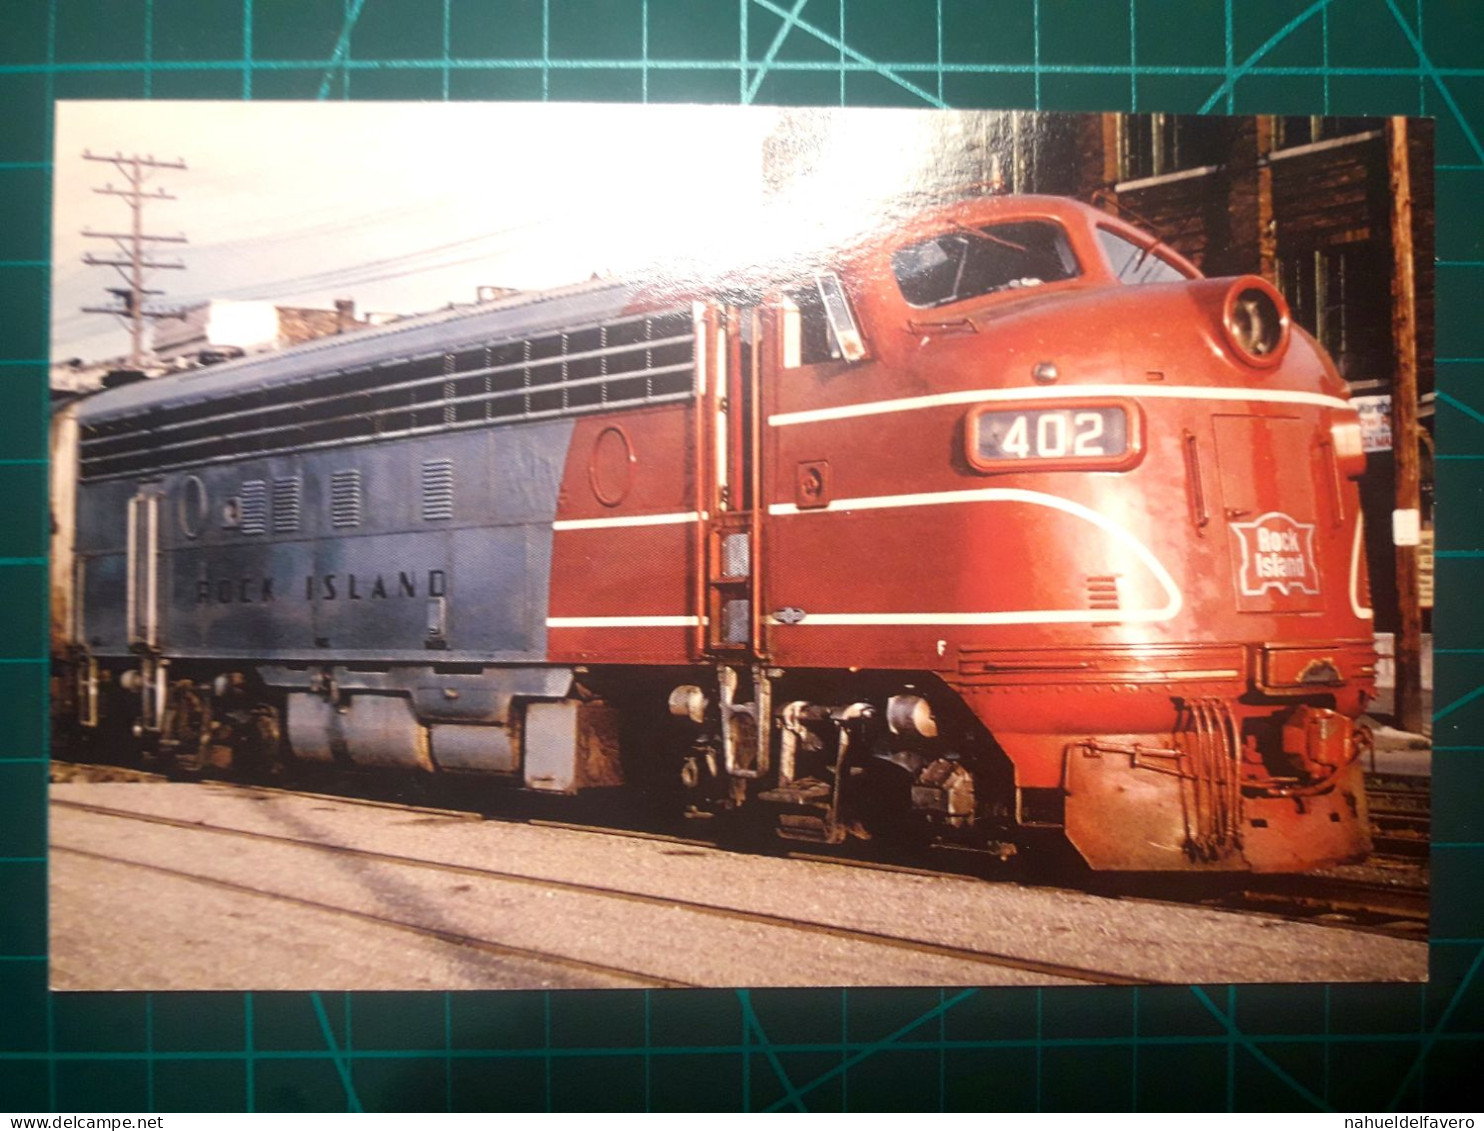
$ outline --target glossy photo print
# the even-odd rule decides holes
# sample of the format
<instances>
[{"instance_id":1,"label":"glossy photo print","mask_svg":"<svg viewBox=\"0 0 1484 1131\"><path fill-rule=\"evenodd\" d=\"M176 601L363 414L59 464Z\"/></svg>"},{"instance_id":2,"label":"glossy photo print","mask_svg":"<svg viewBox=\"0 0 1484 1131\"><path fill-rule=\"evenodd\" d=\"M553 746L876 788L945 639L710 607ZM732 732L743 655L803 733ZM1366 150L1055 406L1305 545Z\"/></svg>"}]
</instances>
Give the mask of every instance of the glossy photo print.
<instances>
[{"instance_id":1,"label":"glossy photo print","mask_svg":"<svg viewBox=\"0 0 1484 1131\"><path fill-rule=\"evenodd\" d=\"M1433 124L1423 119L605 106L62 102L57 106L51 314L51 986L58 990L412 990L1421 981L1427 976L1432 580Z\"/></svg>"}]
</instances>

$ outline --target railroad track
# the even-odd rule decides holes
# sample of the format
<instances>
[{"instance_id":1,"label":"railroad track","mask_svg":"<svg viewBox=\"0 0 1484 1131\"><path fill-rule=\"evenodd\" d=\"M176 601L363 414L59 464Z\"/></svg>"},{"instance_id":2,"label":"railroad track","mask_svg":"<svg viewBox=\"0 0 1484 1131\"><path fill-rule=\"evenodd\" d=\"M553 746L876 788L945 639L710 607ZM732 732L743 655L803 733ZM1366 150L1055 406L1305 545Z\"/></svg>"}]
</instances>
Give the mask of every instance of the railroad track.
<instances>
[{"instance_id":1,"label":"railroad track","mask_svg":"<svg viewBox=\"0 0 1484 1131\"><path fill-rule=\"evenodd\" d=\"M1211 905L1323 925L1411 939L1425 938L1429 922L1429 890L1323 875L1253 876L1237 890L1230 891L1211 901Z\"/></svg>"},{"instance_id":2,"label":"railroad track","mask_svg":"<svg viewBox=\"0 0 1484 1131\"><path fill-rule=\"evenodd\" d=\"M700 917L830 939L1077 982L1110 985L1152 985L1159 981L1090 967L1036 960L1014 955L789 916L602 885L532 875L518 871L428 859L298 839L278 834L211 824L69 800L53 800L53 806L102 817L170 827L208 835L294 848L305 852L508 885L533 886L544 890L648 906ZM143 863L61 846L54 849L104 859L247 894L280 900L458 944L552 964L573 965L638 984L676 986L701 984L657 976L651 972L591 962L460 934L369 913L153 863ZM610 833L607 829L588 828L583 831ZM708 842L694 841L699 846L712 847Z\"/></svg>"},{"instance_id":3,"label":"railroad track","mask_svg":"<svg viewBox=\"0 0 1484 1131\"><path fill-rule=\"evenodd\" d=\"M1329 875L1162 877L1146 881L1110 875L1080 881L1061 874L1015 874L1015 878L1036 886L1128 898L1159 904L1190 905L1409 939L1426 937L1430 898L1426 888ZM1429 789L1427 779L1383 779L1367 782L1378 858L1394 862L1405 873L1414 872L1427 852ZM484 812L467 808L444 808L355 794L219 782L221 788L242 788L454 819L511 821L554 829L727 850L719 838L683 836L647 829L551 818L543 815ZM770 854L834 866L984 883L985 854L928 850L917 863L888 862L837 852L803 851L769 838L759 844ZM1117 975L1031 962L986 952L946 948L936 953L1062 977L1116 984ZM163 780L162 775L107 766L74 765L74 771L89 780ZM752 920L880 943L888 937L763 915ZM415 865L412 858L388 857L358 849L303 843L303 847ZM164 818L136 816L141 820L243 836L268 836ZM590 893L684 906L684 901L591 888ZM698 904L690 910L746 918L750 913ZM517 874L475 868L469 873L517 881ZM419 865L453 871L463 866L424 861ZM121 809L107 814L122 817L132 815ZM71 807L89 808L74 802L57 802Z\"/></svg>"},{"instance_id":4,"label":"railroad track","mask_svg":"<svg viewBox=\"0 0 1484 1131\"><path fill-rule=\"evenodd\" d=\"M242 895L259 897L278 903L331 914L418 937L464 947L503 958L512 958L620 980L641 988L694 988L700 984L655 976L623 967L593 962L551 952L516 946L459 932L428 926L271 890L182 870L67 846L54 846L52 851L104 863L119 865Z\"/></svg>"},{"instance_id":5,"label":"railroad track","mask_svg":"<svg viewBox=\"0 0 1484 1131\"><path fill-rule=\"evenodd\" d=\"M1367 795L1375 853L1381 856L1413 860L1428 856L1430 840L1430 780L1424 778L1378 777L1367 780Z\"/></svg>"}]
</instances>

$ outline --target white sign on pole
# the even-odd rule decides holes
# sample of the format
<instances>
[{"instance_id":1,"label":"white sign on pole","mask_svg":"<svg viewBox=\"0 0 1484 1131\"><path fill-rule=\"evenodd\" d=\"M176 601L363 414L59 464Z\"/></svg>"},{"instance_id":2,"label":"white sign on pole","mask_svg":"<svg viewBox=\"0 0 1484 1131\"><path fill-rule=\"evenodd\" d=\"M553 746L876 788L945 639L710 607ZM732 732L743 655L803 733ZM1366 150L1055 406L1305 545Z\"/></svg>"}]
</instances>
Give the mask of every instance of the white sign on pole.
<instances>
[{"instance_id":1,"label":"white sign on pole","mask_svg":"<svg viewBox=\"0 0 1484 1131\"><path fill-rule=\"evenodd\" d=\"M1391 420L1391 396L1387 394L1352 397L1350 403L1359 412L1362 437L1362 448L1366 452L1390 451L1392 447Z\"/></svg>"}]
</instances>

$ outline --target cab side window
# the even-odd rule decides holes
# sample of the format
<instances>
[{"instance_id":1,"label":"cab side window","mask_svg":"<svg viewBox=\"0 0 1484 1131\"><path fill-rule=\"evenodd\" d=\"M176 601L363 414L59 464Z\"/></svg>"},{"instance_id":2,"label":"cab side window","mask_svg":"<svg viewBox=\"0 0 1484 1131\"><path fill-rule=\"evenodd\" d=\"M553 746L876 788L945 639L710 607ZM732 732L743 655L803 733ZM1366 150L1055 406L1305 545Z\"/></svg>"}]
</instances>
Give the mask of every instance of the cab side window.
<instances>
[{"instance_id":1,"label":"cab side window","mask_svg":"<svg viewBox=\"0 0 1484 1131\"><path fill-rule=\"evenodd\" d=\"M1100 244L1111 265L1115 277L1121 282L1129 284L1163 283L1183 281L1188 277L1153 250L1138 245L1107 229L1099 228L1097 233Z\"/></svg>"},{"instance_id":2,"label":"cab side window","mask_svg":"<svg viewBox=\"0 0 1484 1131\"><path fill-rule=\"evenodd\" d=\"M797 359L789 359L785 365L809 365L840 359L843 355L831 329L821 296L817 287L810 285L788 289L785 293L787 300L798 313Z\"/></svg>"}]
</instances>

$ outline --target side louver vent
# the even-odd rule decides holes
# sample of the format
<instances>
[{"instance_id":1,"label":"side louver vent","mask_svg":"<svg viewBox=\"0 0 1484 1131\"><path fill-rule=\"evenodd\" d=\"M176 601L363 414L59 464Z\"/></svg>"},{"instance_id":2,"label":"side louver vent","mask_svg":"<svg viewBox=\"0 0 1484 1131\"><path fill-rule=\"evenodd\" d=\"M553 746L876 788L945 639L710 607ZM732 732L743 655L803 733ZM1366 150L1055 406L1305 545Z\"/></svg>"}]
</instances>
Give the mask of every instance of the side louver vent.
<instances>
[{"instance_id":1,"label":"side louver vent","mask_svg":"<svg viewBox=\"0 0 1484 1131\"><path fill-rule=\"evenodd\" d=\"M453 519L453 465L450 459L423 460L422 467L422 517L424 521L444 521Z\"/></svg>"},{"instance_id":2,"label":"side louver vent","mask_svg":"<svg viewBox=\"0 0 1484 1131\"><path fill-rule=\"evenodd\" d=\"M359 470L349 469L331 473L331 516L332 526L336 528L347 528L360 526L361 520L361 476Z\"/></svg>"},{"instance_id":3,"label":"side louver vent","mask_svg":"<svg viewBox=\"0 0 1484 1131\"><path fill-rule=\"evenodd\" d=\"M275 533L294 533L300 529L301 510L302 480L296 476L292 477L275 478L273 486L273 529Z\"/></svg>"},{"instance_id":4,"label":"side louver vent","mask_svg":"<svg viewBox=\"0 0 1484 1131\"><path fill-rule=\"evenodd\" d=\"M1118 575L1108 575L1104 576L1088 576L1087 581L1087 591L1090 609L1115 610L1120 609L1119 579Z\"/></svg>"},{"instance_id":5,"label":"side louver vent","mask_svg":"<svg viewBox=\"0 0 1484 1131\"><path fill-rule=\"evenodd\" d=\"M246 535L260 535L266 533L268 508L267 485L264 480L251 480L243 482L241 490L241 509L240 532Z\"/></svg>"}]
</instances>

